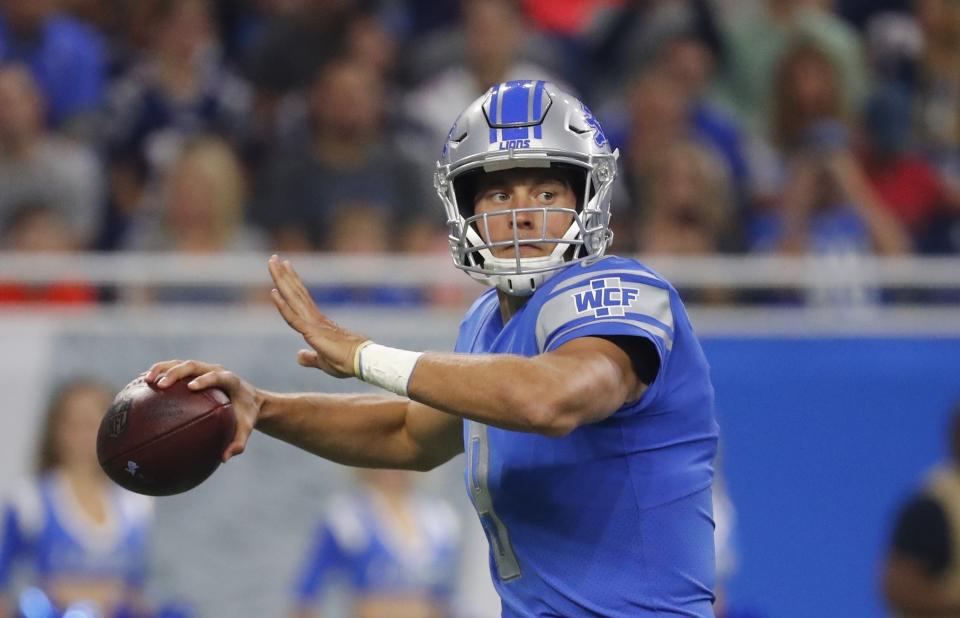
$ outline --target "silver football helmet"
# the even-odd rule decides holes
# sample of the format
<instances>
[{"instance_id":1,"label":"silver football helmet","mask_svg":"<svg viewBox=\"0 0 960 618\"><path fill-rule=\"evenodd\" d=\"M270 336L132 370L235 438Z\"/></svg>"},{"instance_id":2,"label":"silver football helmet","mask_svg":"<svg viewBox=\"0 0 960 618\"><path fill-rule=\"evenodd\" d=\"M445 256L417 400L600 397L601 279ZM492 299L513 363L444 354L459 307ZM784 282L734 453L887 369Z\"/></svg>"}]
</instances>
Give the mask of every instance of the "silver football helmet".
<instances>
[{"instance_id":1,"label":"silver football helmet","mask_svg":"<svg viewBox=\"0 0 960 618\"><path fill-rule=\"evenodd\" d=\"M459 116L447 136L435 173L435 185L446 209L450 248L455 265L480 281L513 295L530 295L558 270L574 262L592 261L602 256L613 238L609 226L611 190L617 169L618 150L613 152L596 118L580 100L547 81L522 80L497 84L466 108ZM516 167L559 167L575 171L582 180L572 184L578 195L577 208L537 207L476 215L470 187L475 186L476 175ZM514 239L499 242L485 241L480 232L493 216L513 217ZM516 213L534 211L543 221L539 238L519 238ZM573 222L561 238L547 237L547 214L555 210L572 216ZM530 244L554 244L553 252L543 257L521 257L521 246ZM513 257L495 257L492 248L513 247Z\"/></svg>"}]
</instances>

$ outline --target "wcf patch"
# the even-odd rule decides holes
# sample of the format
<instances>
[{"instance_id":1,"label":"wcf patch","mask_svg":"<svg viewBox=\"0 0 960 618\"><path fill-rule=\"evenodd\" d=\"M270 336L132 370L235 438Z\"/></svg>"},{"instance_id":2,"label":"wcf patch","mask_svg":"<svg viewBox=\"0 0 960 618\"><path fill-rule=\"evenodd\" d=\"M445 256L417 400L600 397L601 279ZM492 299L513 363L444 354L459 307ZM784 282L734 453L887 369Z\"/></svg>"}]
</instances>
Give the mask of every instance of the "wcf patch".
<instances>
[{"instance_id":1,"label":"wcf patch","mask_svg":"<svg viewBox=\"0 0 960 618\"><path fill-rule=\"evenodd\" d=\"M639 295L639 289L622 287L619 277L593 280L590 284L592 289L576 293L573 296L578 314L583 314L592 312L595 317L623 316L625 312L625 307L630 306Z\"/></svg>"}]
</instances>

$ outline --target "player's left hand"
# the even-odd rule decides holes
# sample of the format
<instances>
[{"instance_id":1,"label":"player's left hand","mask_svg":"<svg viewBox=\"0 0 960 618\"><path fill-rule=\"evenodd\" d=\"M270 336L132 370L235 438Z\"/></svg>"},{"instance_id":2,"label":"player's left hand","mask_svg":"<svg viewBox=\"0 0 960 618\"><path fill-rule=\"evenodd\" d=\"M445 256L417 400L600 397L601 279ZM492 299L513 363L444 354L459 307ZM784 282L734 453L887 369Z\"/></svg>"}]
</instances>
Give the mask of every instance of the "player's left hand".
<instances>
[{"instance_id":1,"label":"player's left hand","mask_svg":"<svg viewBox=\"0 0 960 618\"><path fill-rule=\"evenodd\" d=\"M312 349L299 351L297 359L300 365L319 369L336 378L355 377L354 358L357 348L368 339L342 328L324 315L318 308L289 260L282 260L275 254L268 260L268 268L275 285L271 293L271 298L281 315L292 328L301 334Z\"/></svg>"}]
</instances>

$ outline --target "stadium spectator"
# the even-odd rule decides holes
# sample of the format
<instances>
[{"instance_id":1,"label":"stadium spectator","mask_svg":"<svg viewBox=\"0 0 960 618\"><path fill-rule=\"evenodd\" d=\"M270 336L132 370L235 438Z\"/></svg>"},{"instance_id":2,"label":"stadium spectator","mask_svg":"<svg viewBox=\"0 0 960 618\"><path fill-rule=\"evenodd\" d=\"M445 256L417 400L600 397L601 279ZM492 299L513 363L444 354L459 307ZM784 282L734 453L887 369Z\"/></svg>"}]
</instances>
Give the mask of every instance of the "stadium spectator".
<instances>
[{"instance_id":1,"label":"stadium spectator","mask_svg":"<svg viewBox=\"0 0 960 618\"><path fill-rule=\"evenodd\" d=\"M348 22L345 46L345 54L377 70L385 80L393 79L398 59L398 49L399 43L382 18L375 12L370 10L356 12Z\"/></svg>"},{"instance_id":2,"label":"stadium spectator","mask_svg":"<svg viewBox=\"0 0 960 618\"><path fill-rule=\"evenodd\" d=\"M705 255L729 251L735 246L732 189L728 173L716 155L698 144L687 141L672 144L663 152L648 183L647 197L644 203L640 233L640 250L645 253L680 255Z\"/></svg>"},{"instance_id":3,"label":"stadium spectator","mask_svg":"<svg viewBox=\"0 0 960 618\"><path fill-rule=\"evenodd\" d=\"M352 608L348 615L360 617L389 616L393 618L439 618L454 615L453 599L460 563L460 531L457 516L450 505L442 500L415 495L411 472L397 470L363 470L357 472L362 484L358 492L333 498L308 550L296 586L297 618L309 618L317 615L314 611L337 581L345 585Z\"/></svg>"},{"instance_id":4,"label":"stadium spectator","mask_svg":"<svg viewBox=\"0 0 960 618\"><path fill-rule=\"evenodd\" d=\"M949 458L930 471L920 490L899 510L884 567L882 587L885 598L892 611L907 618L918 616L952 616L960 614L960 401L950 417L948 432Z\"/></svg>"},{"instance_id":5,"label":"stadium spectator","mask_svg":"<svg viewBox=\"0 0 960 618\"><path fill-rule=\"evenodd\" d=\"M663 71L676 79L688 102L689 110L689 121L693 133L713 147L723 158L734 185L735 196L738 200L748 184L748 166L745 151L745 139L734 118L709 98L709 92L714 83L719 59L717 50L693 29L682 29L663 43L657 61Z\"/></svg>"},{"instance_id":6,"label":"stadium spectator","mask_svg":"<svg viewBox=\"0 0 960 618\"><path fill-rule=\"evenodd\" d=\"M769 211L758 213L749 224L748 241L753 249L763 251L779 251L792 254L815 253L827 254L876 253L887 255L901 254L910 250L909 236L873 188L853 153L851 134L839 85L841 77L830 57L815 44L803 43L790 50L784 57L777 76L774 127L775 142L784 156L785 180L780 202Z\"/></svg>"},{"instance_id":7,"label":"stadium spectator","mask_svg":"<svg viewBox=\"0 0 960 618\"><path fill-rule=\"evenodd\" d=\"M71 17L58 12L56 0L1 0L0 5L0 61L19 62L29 66L47 101L46 118L53 127L61 128L69 124L82 124L83 116L91 114L102 101L105 72L104 44L100 36L92 29Z\"/></svg>"},{"instance_id":8,"label":"stadium spectator","mask_svg":"<svg viewBox=\"0 0 960 618\"><path fill-rule=\"evenodd\" d=\"M401 80L406 87L417 87L454 67L471 66L481 60L477 58L484 45L492 45L481 40L470 41L470 38L491 39L490 29L503 14L509 14L516 20L512 27L504 30L504 48L493 50L497 57L512 57L515 61L527 63L564 78L582 77L582 62L585 58L572 58L563 44L551 33L545 32L529 21L520 0L462 0L453 2L456 20L442 30L434 30L425 37L418 31L408 31L404 40L408 45L404 48L401 60ZM523 29L518 41L514 31L518 25Z\"/></svg>"},{"instance_id":9,"label":"stadium spectator","mask_svg":"<svg viewBox=\"0 0 960 618\"><path fill-rule=\"evenodd\" d=\"M101 470L96 455L95 442L100 421L112 398L112 389L89 379L78 379L65 384L55 393L42 425L36 458L36 478L21 485L4 505L0 553L0 615L7 616L6 609L16 592L9 587L16 566L28 566L31 580L60 612L75 602L92 602L105 617L138 616L145 608L142 590L146 579L148 540L151 525L152 503L148 498L130 493L114 485Z\"/></svg>"},{"instance_id":10,"label":"stadium spectator","mask_svg":"<svg viewBox=\"0 0 960 618\"><path fill-rule=\"evenodd\" d=\"M387 250L402 248L404 228L397 228L400 215L413 226L419 225L433 205L433 199L415 171L415 166L396 149L389 136L384 117L384 83L376 70L356 60L340 58L327 64L319 73L311 88L309 99L310 125L303 138L284 148L269 164L258 184L254 207L254 220L272 235L273 245L284 250ZM362 246L349 247L333 231L350 231L351 238L366 235Z\"/></svg>"},{"instance_id":11,"label":"stadium spectator","mask_svg":"<svg viewBox=\"0 0 960 618\"><path fill-rule=\"evenodd\" d=\"M229 144L219 138L207 136L194 139L186 144L172 165L161 188L148 198L151 207L142 208L132 226L132 233L126 245L127 249L139 251L169 251L186 255L236 251L250 251L264 249L265 240L260 232L245 223L247 199L246 183L240 163ZM139 289L132 292L132 298L139 301L216 302L240 301L253 297L255 293L238 287L196 286L178 286L151 290Z\"/></svg>"},{"instance_id":12,"label":"stadium spectator","mask_svg":"<svg viewBox=\"0 0 960 618\"><path fill-rule=\"evenodd\" d=\"M909 10L915 0L834 0L833 5L836 12L844 19L860 29L868 28L872 19L883 13L905 12Z\"/></svg>"},{"instance_id":13,"label":"stadium spectator","mask_svg":"<svg viewBox=\"0 0 960 618\"><path fill-rule=\"evenodd\" d=\"M916 73L924 43L921 28L915 16L907 12L881 12L871 17L867 22L864 37L865 50L874 83L895 82L912 90L916 81Z\"/></svg>"},{"instance_id":14,"label":"stadium spectator","mask_svg":"<svg viewBox=\"0 0 960 618\"><path fill-rule=\"evenodd\" d=\"M774 110L774 86L783 55L799 41L813 41L824 49L838 68L842 78L837 83L844 104L853 107L859 106L867 92L867 75L860 39L855 31L829 10L830 0L763 0L730 12L725 35L726 61L723 84L723 92L747 127L756 132L766 133Z\"/></svg>"},{"instance_id":15,"label":"stadium spectator","mask_svg":"<svg viewBox=\"0 0 960 618\"><path fill-rule=\"evenodd\" d=\"M719 24L719 5L708 0L672 0L668 2L628 2L600 9L595 27L598 32L588 35L588 40L592 39L593 73L590 77L590 90L597 96L604 97L606 93L620 91L633 74L654 65L662 51L673 39L695 39L708 48L711 63L720 64L724 55L724 45Z\"/></svg>"},{"instance_id":16,"label":"stadium spectator","mask_svg":"<svg viewBox=\"0 0 960 618\"><path fill-rule=\"evenodd\" d=\"M532 23L536 24L539 28L573 37L584 35L589 32L596 23L603 20L608 12L625 4L624 0L522 0L522 4Z\"/></svg>"},{"instance_id":17,"label":"stadium spectator","mask_svg":"<svg viewBox=\"0 0 960 618\"><path fill-rule=\"evenodd\" d=\"M948 200L947 192L936 170L920 156L912 146L910 131L912 119L910 98L902 87L893 84L880 88L871 96L864 116L865 134L865 147L861 157L865 172L879 197L914 238L929 228L932 219Z\"/></svg>"},{"instance_id":18,"label":"stadium spectator","mask_svg":"<svg viewBox=\"0 0 960 618\"><path fill-rule=\"evenodd\" d=\"M205 253L262 249L256 230L247 227L244 221L247 193L241 165L229 144L223 139L212 136L201 136L187 142L172 164L161 189L150 197L157 205L152 209L143 208L133 226L133 232L127 244L128 249L142 251L176 251L186 253Z\"/></svg>"},{"instance_id":19,"label":"stadium spectator","mask_svg":"<svg viewBox=\"0 0 960 618\"><path fill-rule=\"evenodd\" d=\"M225 55L232 64L243 63L254 48L259 45L262 39L276 20L296 15L302 8L303 0L247 0L240 2L214 2L216 19Z\"/></svg>"},{"instance_id":20,"label":"stadium spectator","mask_svg":"<svg viewBox=\"0 0 960 618\"><path fill-rule=\"evenodd\" d=\"M919 251L926 254L953 254L960 255L960 204L954 201L948 201L933 213L928 225L919 235L918 244Z\"/></svg>"},{"instance_id":21,"label":"stadium spectator","mask_svg":"<svg viewBox=\"0 0 960 618\"><path fill-rule=\"evenodd\" d=\"M634 251L638 250L636 230L651 189L651 181L662 161L662 155L674 145L691 139L691 127L689 123L689 102L679 82L671 76L659 70L648 70L638 75L628 89L625 98L625 112L620 136L611 135L611 143L620 143L624 159L624 178L630 190L632 201L624 204L625 210L618 210L620 221L615 223L614 228L618 251Z\"/></svg>"},{"instance_id":22,"label":"stadium spectator","mask_svg":"<svg viewBox=\"0 0 960 618\"><path fill-rule=\"evenodd\" d=\"M548 69L525 58L523 54L524 44L529 36L536 36L525 25L523 14L514 0L463 0L461 28L455 33L457 46L444 52L447 56L457 57L457 49L461 50L464 61L445 68L427 77L406 96L403 105L405 120L412 126L412 134L404 137L409 141L408 150L417 155L417 160L422 168L421 175L432 173L437 154L435 145L442 142L455 118L455 110L463 108L494 84L505 81L527 79L543 79L561 83L551 75Z\"/></svg>"},{"instance_id":23,"label":"stadium spectator","mask_svg":"<svg viewBox=\"0 0 960 618\"><path fill-rule=\"evenodd\" d=\"M151 0L149 17L153 27L151 40L145 56L126 76L112 87L107 111L111 210L104 245L113 248L123 236L129 219L138 208L145 188L151 181L159 181L183 142L192 136L211 131L232 135L241 133L249 102L246 86L223 68L207 2L203 0Z\"/></svg>"},{"instance_id":24,"label":"stadium spectator","mask_svg":"<svg viewBox=\"0 0 960 618\"><path fill-rule=\"evenodd\" d=\"M918 69L916 99L918 124L917 129L922 147L940 171L956 201L960 195L960 72L957 68L960 64L960 4L949 0L917 0L916 5L917 17L924 35L924 46Z\"/></svg>"},{"instance_id":25,"label":"stadium spectator","mask_svg":"<svg viewBox=\"0 0 960 618\"><path fill-rule=\"evenodd\" d=\"M69 249L88 249L96 237L102 216L102 181L99 163L93 152L84 146L47 131L43 121L45 105L37 86L28 70L22 65L0 65L0 233L9 226L9 218L25 203L41 203L56 213L55 217L66 227L71 239Z\"/></svg>"},{"instance_id":26,"label":"stadium spectator","mask_svg":"<svg viewBox=\"0 0 960 618\"><path fill-rule=\"evenodd\" d=\"M244 44L244 49L234 51L241 71L253 90L241 154L246 165L255 171L262 171L277 147L298 139L309 114L308 96L310 85L321 68L336 58L347 57L375 68L387 83L388 90L395 87L395 67L404 54L398 51L398 32L404 29L407 9L396 4L350 0L259 0L252 5L219 12L232 20L226 24L226 44Z\"/></svg>"},{"instance_id":27,"label":"stadium spectator","mask_svg":"<svg viewBox=\"0 0 960 618\"><path fill-rule=\"evenodd\" d=\"M150 31L154 24L150 22L153 0L130 2L123 0L58 0L63 11L95 30L103 38L104 48L104 65L107 93L111 83L123 75L139 60L140 56L149 45Z\"/></svg>"},{"instance_id":28,"label":"stadium spectator","mask_svg":"<svg viewBox=\"0 0 960 618\"><path fill-rule=\"evenodd\" d=\"M687 141L672 144L664 151L648 179L640 226L637 233L640 251L645 254L661 254L679 256L703 256L729 251L737 247L732 185L722 160L713 153L695 143ZM699 290L680 291L688 302L729 302L732 298L729 290L705 287Z\"/></svg>"},{"instance_id":29,"label":"stadium spectator","mask_svg":"<svg viewBox=\"0 0 960 618\"><path fill-rule=\"evenodd\" d=\"M273 105L284 95L307 87L319 69L343 50L345 27L354 10L355 0L298 0L291 2L283 0L267 0L267 11L270 16L258 41L252 45L245 60L245 75L252 81L259 105Z\"/></svg>"},{"instance_id":30,"label":"stadium spectator","mask_svg":"<svg viewBox=\"0 0 960 618\"><path fill-rule=\"evenodd\" d=\"M306 92L318 71L334 58L344 54L357 34L352 27L354 22L375 11L367 9L371 3L359 3L355 0L258 0L254 6L247 8L248 30L252 30L238 60L242 73L251 85L253 94L248 122L248 143L244 144L243 159L257 169L262 169L276 144L297 133L307 113Z\"/></svg>"},{"instance_id":31,"label":"stadium spectator","mask_svg":"<svg viewBox=\"0 0 960 618\"><path fill-rule=\"evenodd\" d=\"M60 211L44 204L26 202L13 209L0 236L0 249L22 252L54 253L79 250L79 242L69 223ZM88 283L64 273L64 280L44 285L35 285L13 281L0 281L0 303L13 304L32 304L81 305L95 302L98 298L96 289Z\"/></svg>"}]
</instances>

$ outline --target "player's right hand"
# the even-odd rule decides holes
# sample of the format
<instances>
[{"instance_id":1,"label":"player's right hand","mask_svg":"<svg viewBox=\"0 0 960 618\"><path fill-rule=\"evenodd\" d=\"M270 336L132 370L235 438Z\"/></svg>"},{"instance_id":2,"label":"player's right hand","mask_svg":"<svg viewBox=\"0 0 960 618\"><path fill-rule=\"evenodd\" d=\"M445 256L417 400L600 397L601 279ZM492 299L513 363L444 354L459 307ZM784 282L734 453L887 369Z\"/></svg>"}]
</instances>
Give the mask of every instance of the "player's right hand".
<instances>
[{"instance_id":1,"label":"player's right hand","mask_svg":"<svg viewBox=\"0 0 960 618\"><path fill-rule=\"evenodd\" d=\"M168 360L153 364L143 377L147 383L162 389L170 386L182 379L189 379L188 388L195 391L215 387L225 392L230 399L236 418L237 429L233 440L226 448L222 456L224 462L244 451L246 444L259 416L264 400L263 393L222 366L217 364L195 361Z\"/></svg>"}]
</instances>

